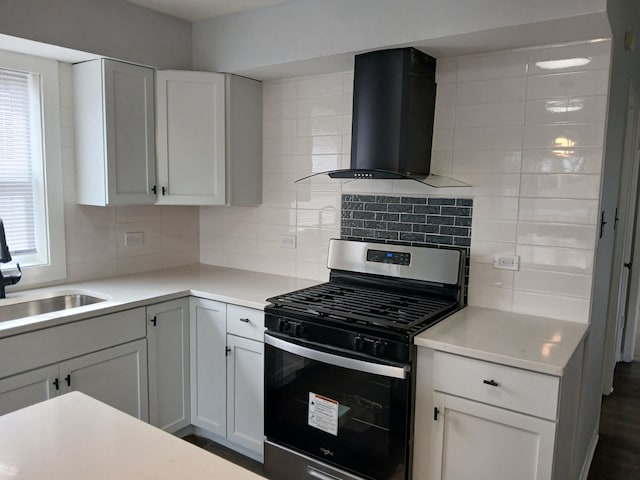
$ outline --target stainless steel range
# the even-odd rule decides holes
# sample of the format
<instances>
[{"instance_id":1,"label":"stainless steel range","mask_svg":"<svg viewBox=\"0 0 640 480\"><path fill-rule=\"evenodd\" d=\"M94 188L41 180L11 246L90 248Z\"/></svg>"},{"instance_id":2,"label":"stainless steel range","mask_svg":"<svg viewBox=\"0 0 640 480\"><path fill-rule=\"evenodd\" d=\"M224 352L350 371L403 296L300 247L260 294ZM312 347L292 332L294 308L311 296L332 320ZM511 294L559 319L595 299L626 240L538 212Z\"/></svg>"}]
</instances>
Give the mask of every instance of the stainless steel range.
<instances>
[{"instance_id":1,"label":"stainless steel range","mask_svg":"<svg viewBox=\"0 0 640 480\"><path fill-rule=\"evenodd\" d=\"M411 478L411 465L416 349L412 342L415 336L463 306L464 250L406 246L339 240L331 240L329 250L330 282L271 298L265 312L267 330L265 336L265 469L270 479L320 479L325 480L348 479L405 480Z\"/></svg>"}]
</instances>

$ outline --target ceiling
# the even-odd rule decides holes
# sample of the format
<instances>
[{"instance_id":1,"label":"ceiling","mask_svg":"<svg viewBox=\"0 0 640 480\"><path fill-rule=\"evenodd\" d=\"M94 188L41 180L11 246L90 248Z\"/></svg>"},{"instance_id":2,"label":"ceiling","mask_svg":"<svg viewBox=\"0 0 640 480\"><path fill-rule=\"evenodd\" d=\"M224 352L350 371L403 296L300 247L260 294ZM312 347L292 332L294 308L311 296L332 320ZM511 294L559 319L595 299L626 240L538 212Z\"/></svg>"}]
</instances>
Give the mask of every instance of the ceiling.
<instances>
[{"instance_id":1,"label":"ceiling","mask_svg":"<svg viewBox=\"0 0 640 480\"><path fill-rule=\"evenodd\" d=\"M159 12L192 22L196 22L215 17L255 9L286 2L287 0L127 0L131 2Z\"/></svg>"}]
</instances>

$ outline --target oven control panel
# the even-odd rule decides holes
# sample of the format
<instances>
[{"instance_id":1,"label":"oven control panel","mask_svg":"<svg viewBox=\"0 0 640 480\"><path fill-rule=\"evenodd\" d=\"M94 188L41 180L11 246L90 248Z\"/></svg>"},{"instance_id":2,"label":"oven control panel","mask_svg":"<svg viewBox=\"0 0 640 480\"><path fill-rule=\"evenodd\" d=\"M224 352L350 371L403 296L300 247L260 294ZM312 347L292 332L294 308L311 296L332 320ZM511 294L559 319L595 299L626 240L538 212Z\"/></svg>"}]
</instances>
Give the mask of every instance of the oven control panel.
<instances>
[{"instance_id":1,"label":"oven control panel","mask_svg":"<svg viewBox=\"0 0 640 480\"><path fill-rule=\"evenodd\" d=\"M371 262L391 264L409 266L411 261L411 254L406 252L400 252L384 250L368 249L367 252L367 261Z\"/></svg>"}]
</instances>

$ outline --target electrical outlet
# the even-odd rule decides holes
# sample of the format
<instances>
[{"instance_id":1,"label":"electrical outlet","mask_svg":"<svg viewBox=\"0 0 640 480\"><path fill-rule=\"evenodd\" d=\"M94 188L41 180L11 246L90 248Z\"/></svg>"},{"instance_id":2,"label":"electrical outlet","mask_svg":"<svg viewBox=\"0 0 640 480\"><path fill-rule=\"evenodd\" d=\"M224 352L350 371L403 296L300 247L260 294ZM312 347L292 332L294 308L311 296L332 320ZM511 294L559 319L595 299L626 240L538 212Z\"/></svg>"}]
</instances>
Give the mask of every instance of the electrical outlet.
<instances>
[{"instance_id":1,"label":"electrical outlet","mask_svg":"<svg viewBox=\"0 0 640 480\"><path fill-rule=\"evenodd\" d=\"M296 236L292 235L282 235L280 244L282 248L288 248L295 249L296 247Z\"/></svg>"},{"instance_id":2,"label":"electrical outlet","mask_svg":"<svg viewBox=\"0 0 640 480\"><path fill-rule=\"evenodd\" d=\"M138 246L144 244L144 232L125 232L125 246Z\"/></svg>"},{"instance_id":3,"label":"electrical outlet","mask_svg":"<svg viewBox=\"0 0 640 480\"><path fill-rule=\"evenodd\" d=\"M512 256L494 256L494 269L512 270L515 271L519 270L519 256L516 255Z\"/></svg>"}]
</instances>

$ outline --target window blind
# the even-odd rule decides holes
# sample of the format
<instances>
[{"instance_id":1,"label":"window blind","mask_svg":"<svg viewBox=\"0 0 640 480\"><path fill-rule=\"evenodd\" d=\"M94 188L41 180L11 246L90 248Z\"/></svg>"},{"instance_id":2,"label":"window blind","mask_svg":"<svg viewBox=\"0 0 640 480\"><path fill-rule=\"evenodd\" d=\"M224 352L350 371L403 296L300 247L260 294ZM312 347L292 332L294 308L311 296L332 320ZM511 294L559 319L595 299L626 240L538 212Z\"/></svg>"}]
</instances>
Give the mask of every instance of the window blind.
<instances>
[{"instance_id":1,"label":"window blind","mask_svg":"<svg viewBox=\"0 0 640 480\"><path fill-rule=\"evenodd\" d=\"M33 75L29 73L0 69L0 216L4 223L8 244L13 255L34 253L36 251L35 200L33 169L32 127L36 119L32 118L35 112L33 95L38 93L38 89L33 88Z\"/></svg>"}]
</instances>

